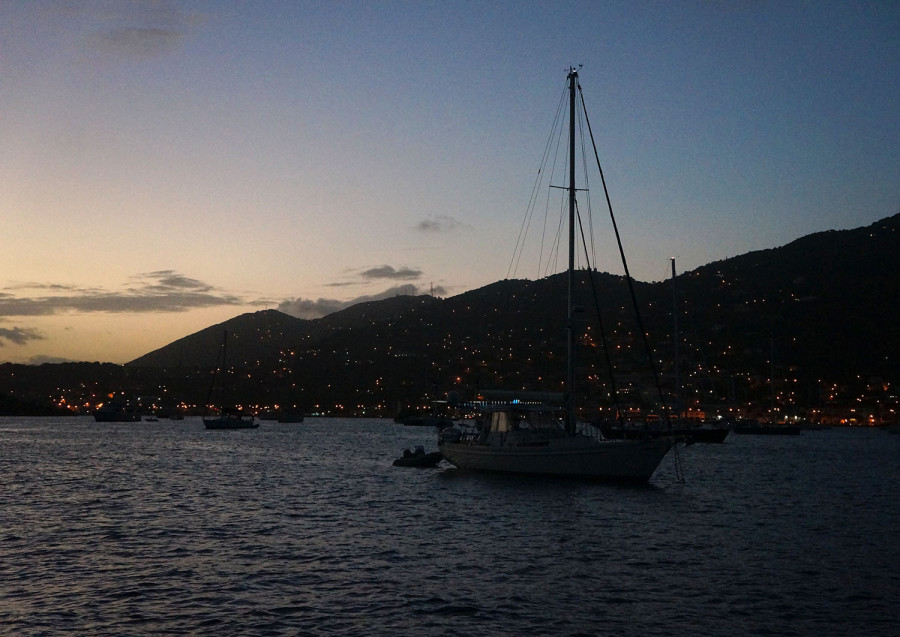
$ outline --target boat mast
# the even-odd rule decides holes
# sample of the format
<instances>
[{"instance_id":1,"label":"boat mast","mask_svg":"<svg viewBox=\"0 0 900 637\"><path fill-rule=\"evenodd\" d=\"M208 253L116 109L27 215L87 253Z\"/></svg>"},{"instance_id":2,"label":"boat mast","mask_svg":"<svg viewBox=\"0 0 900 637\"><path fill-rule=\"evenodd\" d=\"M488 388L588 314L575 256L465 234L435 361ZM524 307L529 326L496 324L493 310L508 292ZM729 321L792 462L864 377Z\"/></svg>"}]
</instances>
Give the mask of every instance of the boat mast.
<instances>
[{"instance_id":1,"label":"boat mast","mask_svg":"<svg viewBox=\"0 0 900 637\"><path fill-rule=\"evenodd\" d=\"M676 421L680 420L683 407L682 402L682 391L680 379L679 356L678 306L677 290L676 285L676 272L675 257L671 257L671 266L673 301L673 332L674 366L675 394L675 417Z\"/></svg>"},{"instance_id":2,"label":"boat mast","mask_svg":"<svg viewBox=\"0 0 900 637\"><path fill-rule=\"evenodd\" d=\"M567 328L567 373L566 396L566 431L571 434L575 434L575 361L574 338L574 284L575 214L575 117L576 87L578 75L577 70L571 66L568 73L569 91L569 222L567 283L568 287Z\"/></svg>"}]
</instances>

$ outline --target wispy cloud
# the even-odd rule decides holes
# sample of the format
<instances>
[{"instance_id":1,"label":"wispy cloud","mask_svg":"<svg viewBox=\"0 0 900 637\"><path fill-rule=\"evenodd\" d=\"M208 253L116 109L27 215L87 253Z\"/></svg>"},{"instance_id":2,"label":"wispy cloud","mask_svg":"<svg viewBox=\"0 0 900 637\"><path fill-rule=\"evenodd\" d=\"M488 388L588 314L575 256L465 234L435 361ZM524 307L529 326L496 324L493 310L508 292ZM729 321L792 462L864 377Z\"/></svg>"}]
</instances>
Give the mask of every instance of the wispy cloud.
<instances>
[{"instance_id":1,"label":"wispy cloud","mask_svg":"<svg viewBox=\"0 0 900 637\"><path fill-rule=\"evenodd\" d=\"M376 294L360 296L347 303L348 306L360 303L381 300L397 296L408 295L418 295L424 293L420 288L413 284L402 284L404 285L394 286Z\"/></svg>"},{"instance_id":2,"label":"wispy cloud","mask_svg":"<svg viewBox=\"0 0 900 637\"><path fill-rule=\"evenodd\" d=\"M419 222L415 227L418 231L429 233L442 233L457 230L462 224L457 220L451 216L443 215L437 215Z\"/></svg>"},{"instance_id":3,"label":"wispy cloud","mask_svg":"<svg viewBox=\"0 0 900 637\"><path fill-rule=\"evenodd\" d=\"M68 285L31 283L14 285L0 291L0 316L46 316L70 312L81 313L103 312L112 313L180 312L194 309L230 305L243 305L247 301L235 295L224 293L205 283L170 270L139 274L132 278L132 283L122 291L111 291L98 288L77 287ZM37 294L28 295L22 294L29 291Z\"/></svg>"},{"instance_id":4,"label":"wispy cloud","mask_svg":"<svg viewBox=\"0 0 900 637\"><path fill-rule=\"evenodd\" d=\"M389 265L385 265L368 269L360 273L363 278L368 280L379 279L408 280L414 280L420 278L422 274L422 270L406 267L395 268Z\"/></svg>"},{"instance_id":5,"label":"wispy cloud","mask_svg":"<svg viewBox=\"0 0 900 637\"><path fill-rule=\"evenodd\" d=\"M130 57L153 57L166 54L176 50L182 40L200 20L197 14L185 14L172 2L165 0L133 0L129 2L112 2L87 5L84 10L84 15L87 43L94 48L112 55Z\"/></svg>"},{"instance_id":6,"label":"wispy cloud","mask_svg":"<svg viewBox=\"0 0 900 637\"><path fill-rule=\"evenodd\" d=\"M365 302L381 300L403 295L420 295L426 292L413 284L404 284L397 286L391 287L379 293L368 295L360 296L348 301L341 301L333 299L321 299L315 300L298 298L285 300L278 306L278 310L290 315L300 318L309 319L319 318L353 305ZM432 290L435 295L442 295L447 292L442 286L437 286Z\"/></svg>"},{"instance_id":7,"label":"wispy cloud","mask_svg":"<svg viewBox=\"0 0 900 637\"><path fill-rule=\"evenodd\" d=\"M341 300L324 298L314 299L296 298L283 300L278 306L278 310L295 317L307 319L319 318L353 305L365 302L380 300L401 295L421 295L429 292L439 296L446 295L446 289L442 286L419 287L414 283L403 283L388 288L376 294L358 296L349 300ZM350 280L330 283L329 287L344 287L353 285L370 284L374 281L414 281L423 278L423 270L407 266L384 265L357 270L348 270L343 273Z\"/></svg>"},{"instance_id":8,"label":"wispy cloud","mask_svg":"<svg viewBox=\"0 0 900 637\"><path fill-rule=\"evenodd\" d=\"M163 270L154 272L137 275L134 279L139 282L144 289L162 291L168 292L178 290L189 290L207 292L213 289L211 286L200 281L183 275L171 270Z\"/></svg>"},{"instance_id":9,"label":"wispy cloud","mask_svg":"<svg viewBox=\"0 0 900 637\"><path fill-rule=\"evenodd\" d=\"M294 299L287 299L283 301L278 305L277 309L282 312L298 318L308 319L319 318L347 307L349 303L331 299L320 298L315 300L311 299L296 298Z\"/></svg>"},{"instance_id":10,"label":"wispy cloud","mask_svg":"<svg viewBox=\"0 0 900 637\"><path fill-rule=\"evenodd\" d=\"M164 54L174 49L183 36L182 32L156 27L121 27L93 34L93 40L103 48L138 56L152 56Z\"/></svg>"},{"instance_id":11,"label":"wispy cloud","mask_svg":"<svg viewBox=\"0 0 900 637\"><path fill-rule=\"evenodd\" d=\"M17 345L23 345L31 341L44 339L43 335L35 329L18 327L11 328L0 328L0 347L4 346L7 342Z\"/></svg>"},{"instance_id":12,"label":"wispy cloud","mask_svg":"<svg viewBox=\"0 0 900 637\"><path fill-rule=\"evenodd\" d=\"M71 359L44 355L36 355L27 359L27 364L31 365L54 364L73 362Z\"/></svg>"},{"instance_id":13,"label":"wispy cloud","mask_svg":"<svg viewBox=\"0 0 900 637\"><path fill-rule=\"evenodd\" d=\"M385 264L378 266L359 269L347 269L342 273L342 277L347 277L343 280L327 283L327 287L345 287L371 283L378 280L413 281L421 278L423 274L422 269L406 266L394 266Z\"/></svg>"}]
</instances>

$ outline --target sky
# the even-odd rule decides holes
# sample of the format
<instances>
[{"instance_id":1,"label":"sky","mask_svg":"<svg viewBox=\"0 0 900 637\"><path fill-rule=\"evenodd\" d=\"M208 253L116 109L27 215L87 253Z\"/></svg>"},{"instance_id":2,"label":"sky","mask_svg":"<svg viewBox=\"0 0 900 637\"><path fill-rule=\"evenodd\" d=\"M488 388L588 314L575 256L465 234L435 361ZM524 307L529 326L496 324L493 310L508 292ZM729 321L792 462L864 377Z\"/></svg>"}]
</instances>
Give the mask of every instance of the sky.
<instances>
[{"instance_id":1,"label":"sky","mask_svg":"<svg viewBox=\"0 0 900 637\"><path fill-rule=\"evenodd\" d=\"M900 2L737 1L368 2L117 0L3 0L0 11L0 362L127 361L244 312L275 308L303 319L319 317L353 303L405 293L452 296L511 276L534 279L547 273L524 257L511 273L510 264L569 67L576 66L632 276L645 282L665 279L673 255L681 272L755 250L777 247L813 232L864 226L900 211ZM594 266L620 274L615 255L602 250ZM592 209L604 200L592 181Z\"/></svg>"}]
</instances>

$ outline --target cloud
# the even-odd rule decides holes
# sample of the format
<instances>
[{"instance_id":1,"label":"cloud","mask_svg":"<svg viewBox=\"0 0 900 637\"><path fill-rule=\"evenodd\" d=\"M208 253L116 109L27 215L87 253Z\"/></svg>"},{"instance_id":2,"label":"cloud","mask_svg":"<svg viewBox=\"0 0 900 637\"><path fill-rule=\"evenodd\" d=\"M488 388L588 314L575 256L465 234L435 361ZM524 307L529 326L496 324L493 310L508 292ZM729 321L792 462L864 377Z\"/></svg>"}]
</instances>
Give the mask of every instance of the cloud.
<instances>
[{"instance_id":1,"label":"cloud","mask_svg":"<svg viewBox=\"0 0 900 637\"><path fill-rule=\"evenodd\" d=\"M390 265L383 265L360 270L358 269L349 269L344 271L343 275L350 280L338 281L325 284L329 287L344 287L363 284L367 284L379 280L415 280L421 278L422 274L422 270L406 266L395 267Z\"/></svg>"},{"instance_id":2,"label":"cloud","mask_svg":"<svg viewBox=\"0 0 900 637\"><path fill-rule=\"evenodd\" d=\"M185 14L170 0L132 0L128 2L102 2L82 6L74 11L69 11L71 17L80 19L87 45L96 50L115 57L136 58L150 58L168 54L176 50L182 41L202 19L198 13Z\"/></svg>"},{"instance_id":3,"label":"cloud","mask_svg":"<svg viewBox=\"0 0 900 637\"><path fill-rule=\"evenodd\" d=\"M462 225L461 223L454 218L446 215L438 215L424 220L418 223L415 227L419 231L431 233L437 233L454 231Z\"/></svg>"},{"instance_id":4,"label":"cloud","mask_svg":"<svg viewBox=\"0 0 900 637\"><path fill-rule=\"evenodd\" d=\"M72 362L72 360L64 358L44 355L37 355L29 358L26 364L32 365L53 364Z\"/></svg>"},{"instance_id":5,"label":"cloud","mask_svg":"<svg viewBox=\"0 0 900 637\"><path fill-rule=\"evenodd\" d=\"M366 279L386 279L409 280L414 280L420 278L422 274L421 270L405 267L397 269L389 265L385 265L369 269L361 272L361 276Z\"/></svg>"},{"instance_id":6,"label":"cloud","mask_svg":"<svg viewBox=\"0 0 900 637\"><path fill-rule=\"evenodd\" d=\"M381 300L403 295L420 295L426 292L413 284L404 284L386 289L382 292L371 295L360 296L348 301L341 301L333 299L325 299L311 300L299 298L286 300L279 304L278 310L298 318L309 319L319 318L353 305L366 302ZM433 288L433 293L440 296L446 293L445 287L438 286Z\"/></svg>"},{"instance_id":7,"label":"cloud","mask_svg":"<svg viewBox=\"0 0 900 637\"><path fill-rule=\"evenodd\" d=\"M0 328L0 347L5 345L4 340L16 345L23 345L31 341L44 339L43 335L35 329L29 328L14 327L12 328Z\"/></svg>"},{"instance_id":8,"label":"cloud","mask_svg":"<svg viewBox=\"0 0 900 637\"><path fill-rule=\"evenodd\" d=\"M347 307L347 303L333 299L327 299L321 298L317 300L297 298L282 301L278 306L277 309L282 312L298 318L308 319L319 318Z\"/></svg>"},{"instance_id":9,"label":"cloud","mask_svg":"<svg viewBox=\"0 0 900 637\"><path fill-rule=\"evenodd\" d=\"M102 47L119 52L125 52L131 55L150 57L167 53L175 49L177 44L183 36L182 32L156 27L120 27L101 32L95 33L94 38Z\"/></svg>"},{"instance_id":10,"label":"cloud","mask_svg":"<svg viewBox=\"0 0 900 637\"><path fill-rule=\"evenodd\" d=\"M446 289L442 286L431 286L422 289L413 283L404 283L390 287L379 293L359 296L350 300L343 300L320 298L315 300L300 298L287 299L278 304L277 309L292 316L305 319L319 318L359 303L381 300L401 295L418 295L430 293L440 296L446 295ZM412 281L422 278L423 274L422 270L407 266L383 265L362 270L349 270L344 273L350 277L351 281L334 282L327 285L331 287L342 287L383 280L390 281Z\"/></svg>"},{"instance_id":11,"label":"cloud","mask_svg":"<svg viewBox=\"0 0 900 637\"><path fill-rule=\"evenodd\" d=\"M18 284L0 292L0 316L46 316L69 312L82 313L104 312L113 313L179 312L199 308L246 304L245 300L237 296L219 292L214 287L171 270L164 270L133 276L132 285L121 291L109 291L98 288L83 288L53 284ZM31 291L44 293L30 296L20 296L18 292ZM10 289L18 294L10 294Z\"/></svg>"},{"instance_id":12,"label":"cloud","mask_svg":"<svg viewBox=\"0 0 900 637\"><path fill-rule=\"evenodd\" d=\"M423 293L418 287L413 284L404 284L386 289L382 292L371 295L360 296L348 302L347 306L365 302L376 301L403 295L418 295Z\"/></svg>"},{"instance_id":13,"label":"cloud","mask_svg":"<svg viewBox=\"0 0 900 637\"><path fill-rule=\"evenodd\" d=\"M38 289L56 291L65 291L78 290L79 288L73 285L52 284L48 284L33 282L26 282L22 283L15 283L7 286L6 290L12 290L27 289L34 290ZM9 296L9 294L0 292L0 297Z\"/></svg>"},{"instance_id":14,"label":"cloud","mask_svg":"<svg viewBox=\"0 0 900 637\"><path fill-rule=\"evenodd\" d=\"M177 290L192 290L196 292L207 292L213 290L212 286L191 278L185 276L171 270L163 270L139 275L134 279L143 284L143 288L167 292ZM149 279L150 283L146 283Z\"/></svg>"}]
</instances>

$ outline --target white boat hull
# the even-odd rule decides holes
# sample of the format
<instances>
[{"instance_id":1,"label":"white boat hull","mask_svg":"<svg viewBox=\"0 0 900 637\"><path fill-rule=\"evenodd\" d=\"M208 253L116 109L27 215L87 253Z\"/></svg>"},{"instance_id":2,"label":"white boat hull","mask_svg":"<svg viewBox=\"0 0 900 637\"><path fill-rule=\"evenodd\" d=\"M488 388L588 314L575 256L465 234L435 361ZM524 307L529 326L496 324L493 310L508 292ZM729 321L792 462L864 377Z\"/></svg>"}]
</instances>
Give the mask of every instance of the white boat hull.
<instances>
[{"instance_id":1,"label":"white boat hull","mask_svg":"<svg viewBox=\"0 0 900 637\"><path fill-rule=\"evenodd\" d=\"M517 446L508 447L466 442L443 442L439 448L447 461L461 469L494 472L548 476L588 478L614 481L647 482L673 444L669 438L659 438L647 440L627 440L591 441L587 444L571 438L552 441L550 445L541 447Z\"/></svg>"}]
</instances>

